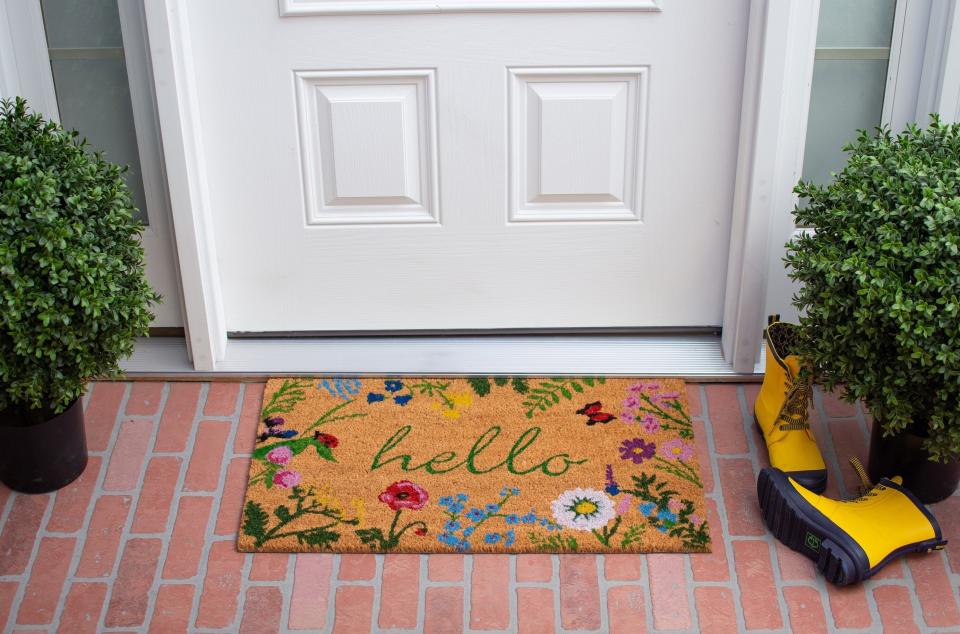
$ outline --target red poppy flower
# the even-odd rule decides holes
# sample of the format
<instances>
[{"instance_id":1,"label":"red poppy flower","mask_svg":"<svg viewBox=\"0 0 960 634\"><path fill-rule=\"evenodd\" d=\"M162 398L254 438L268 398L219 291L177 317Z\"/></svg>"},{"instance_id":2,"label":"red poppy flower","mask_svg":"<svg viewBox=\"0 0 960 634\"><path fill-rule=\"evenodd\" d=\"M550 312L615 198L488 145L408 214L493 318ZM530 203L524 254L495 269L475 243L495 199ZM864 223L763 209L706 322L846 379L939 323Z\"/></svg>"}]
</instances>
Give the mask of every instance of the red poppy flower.
<instances>
[{"instance_id":1,"label":"red poppy flower","mask_svg":"<svg viewBox=\"0 0 960 634\"><path fill-rule=\"evenodd\" d=\"M378 496L379 501L385 503L393 510L409 509L416 510L422 509L426 504L429 497L427 491L418 485L406 480L402 480L392 484Z\"/></svg>"},{"instance_id":2,"label":"red poppy flower","mask_svg":"<svg viewBox=\"0 0 960 634\"><path fill-rule=\"evenodd\" d=\"M424 536L427 535L428 530L424 527L419 527L414 531L416 535L420 536Z\"/></svg>"},{"instance_id":3,"label":"red poppy flower","mask_svg":"<svg viewBox=\"0 0 960 634\"><path fill-rule=\"evenodd\" d=\"M322 444L329 448L334 448L338 446L339 442L338 438L330 434L325 433L321 432L315 432L314 439L318 441Z\"/></svg>"}]
</instances>

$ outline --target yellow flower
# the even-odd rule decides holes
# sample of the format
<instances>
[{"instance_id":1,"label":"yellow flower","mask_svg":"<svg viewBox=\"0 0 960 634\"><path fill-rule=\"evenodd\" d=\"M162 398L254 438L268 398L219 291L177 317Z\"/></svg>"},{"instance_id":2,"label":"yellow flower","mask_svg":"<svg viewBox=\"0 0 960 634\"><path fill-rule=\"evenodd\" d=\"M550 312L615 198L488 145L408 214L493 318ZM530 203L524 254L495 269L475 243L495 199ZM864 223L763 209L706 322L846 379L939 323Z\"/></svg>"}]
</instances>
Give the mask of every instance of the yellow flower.
<instances>
[{"instance_id":1,"label":"yellow flower","mask_svg":"<svg viewBox=\"0 0 960 634\"><path fill-rule=\"evenodd\" d=\"M466 392L449 394L446 400L438 401L431 404L432 409L440 411L443 417L455 420L460 418L462 411L472 405L473 399L470 393Z\"/></svg>"}]
</instances>

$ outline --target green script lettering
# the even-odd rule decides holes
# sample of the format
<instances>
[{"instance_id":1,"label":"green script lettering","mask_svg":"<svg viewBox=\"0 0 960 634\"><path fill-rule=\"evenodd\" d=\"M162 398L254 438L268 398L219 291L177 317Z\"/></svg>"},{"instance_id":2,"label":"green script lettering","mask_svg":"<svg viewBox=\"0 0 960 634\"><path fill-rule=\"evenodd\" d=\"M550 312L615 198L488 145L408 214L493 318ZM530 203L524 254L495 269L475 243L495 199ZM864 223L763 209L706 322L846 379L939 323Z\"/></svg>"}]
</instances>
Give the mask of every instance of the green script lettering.
<instances>
[{"instance_id":1,"label":"green script lettering","mask_svg":"<svg viewBox=\"0 0 960 634\"><path fill-rule=\"evenodd\" d=\"M453 451L443 451L420 464L412 464L413 458L411 454L399 454L387 457L412 431L412 426L406 425L399 428L391 437L386 440L374 457L370 467L370 472L397 461L403 471L416 471L422 469L431 474L447 473L464 466L472 474L486 474L503 467L515 475L525 475L538 471L546 475L555 477L567 472L571 466L587 463L587 459L574 459L565 453L553 455L524 469L517 465L517 461L537 439L542 432L541 427L529 427L517 438L504 459L484 468L477 466L477 460L502 433L502 427L495 425L490 427L474 441L465 459L455 462L459 454Z\"/></svg>"}]
</instances>

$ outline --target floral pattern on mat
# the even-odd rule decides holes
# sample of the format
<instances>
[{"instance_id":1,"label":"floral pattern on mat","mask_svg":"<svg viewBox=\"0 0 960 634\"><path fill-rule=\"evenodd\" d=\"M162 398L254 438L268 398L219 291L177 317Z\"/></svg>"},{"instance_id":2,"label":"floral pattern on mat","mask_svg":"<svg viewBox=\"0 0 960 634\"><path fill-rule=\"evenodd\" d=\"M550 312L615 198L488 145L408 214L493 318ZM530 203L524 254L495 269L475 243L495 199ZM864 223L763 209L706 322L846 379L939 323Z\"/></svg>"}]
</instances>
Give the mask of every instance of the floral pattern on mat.
<instances>
[{"instance_id":1,"label":"floral pattern on mat","mask_svg":"<svg viewBox=\"0 0 960 634\"><path fill-rule=\"evenodd\" d=\"M652 380L617 377L383 377L272 378L265 388L238 539L240 551L307 552L706 552L711 548L703 490L683 381L673 379Z\"/></svg>"}]
</instances>

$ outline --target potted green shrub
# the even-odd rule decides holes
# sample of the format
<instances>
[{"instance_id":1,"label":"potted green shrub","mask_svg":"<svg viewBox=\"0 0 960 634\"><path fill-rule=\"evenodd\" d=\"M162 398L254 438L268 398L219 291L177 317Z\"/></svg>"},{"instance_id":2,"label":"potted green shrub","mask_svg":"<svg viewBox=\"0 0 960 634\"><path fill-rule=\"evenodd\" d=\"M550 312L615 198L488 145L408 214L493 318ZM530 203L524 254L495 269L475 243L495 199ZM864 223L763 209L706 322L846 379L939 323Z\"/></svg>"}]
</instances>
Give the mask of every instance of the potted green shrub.
<instances>
[{"instance_id":1,"label":"potted green shrub","mask_svg":"<svg viewBox=\"0 0 960 634\"><path fill-rule=\"evenodd\" d=\"M960 475L957 458L960 453L960 125L943 125L935 115L926 129L913 125L897 136L884 129L873 135L861 130L856 141L843 148L850 153L846 167L826 187L802 182L794 190L806 204L795 207L796 225L812 229L788 243L787 262L791 279L801 283L793 302L801 312L799 352L813 363L814 373L829 391L842 383L847 401L864 400L874 418L868 469L872 479L902 474L906 485L926 503L942 500L956 490Z\"/></svg>"},{"instance_id":2,"label":"potted green shrub","mask_svg":"<svg viewBox=\"0 0 960 634\"><path fill-rule=\"evenodd\" d=\"M90 153L84 140L27 109L24 99L0 102L0 480L13 489L30 493L54 490L68 484L82 473L87 461L81 397L89 379L119 374L118 360L132 352L135 337L145 335L152 317L149 305L160 300L144 277L144 253L138 238L142 230L122 176L125 169L109 163L98 153Z\"/></svg>"}]
</instances>

